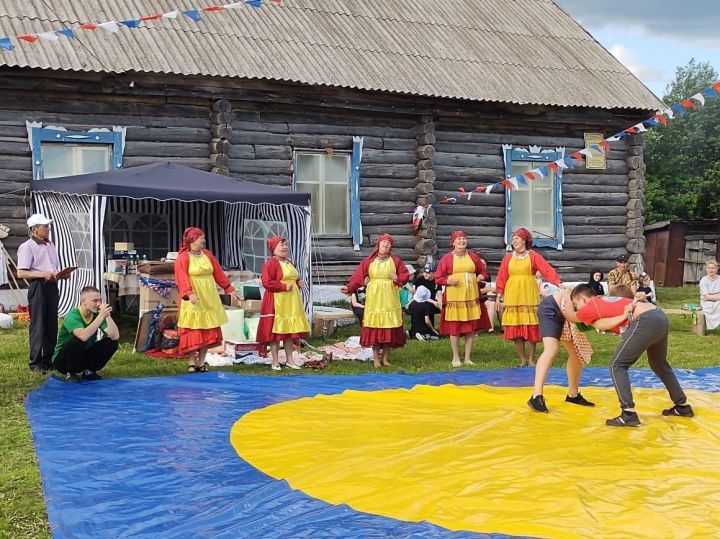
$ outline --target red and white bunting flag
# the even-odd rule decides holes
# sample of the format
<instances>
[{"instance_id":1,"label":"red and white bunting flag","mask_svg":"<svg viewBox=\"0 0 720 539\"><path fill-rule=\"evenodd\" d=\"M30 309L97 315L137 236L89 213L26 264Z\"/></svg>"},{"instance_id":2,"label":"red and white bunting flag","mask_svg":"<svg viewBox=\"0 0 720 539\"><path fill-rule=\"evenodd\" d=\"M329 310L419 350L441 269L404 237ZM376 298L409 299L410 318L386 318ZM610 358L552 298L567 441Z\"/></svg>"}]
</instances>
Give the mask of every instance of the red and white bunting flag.
<instances>
[{"instance_id":1,"label":"red and white bunting flag","mask_svg":"<svg viewBox=\"0 0 720 539\"><path fill-rule=\"evenodd\" d=\"M667 116L667 118L671 120L674 119L674 112L672 109L668 108L664 110L661 113Z\"/></svg>"},{"instance_id":2,"label":"red and white bunting flag","mask_svg":"<svg viewBox=\"0 0 720 539\"><path fill-rule=\"evenodd\" d=\"M578 153L583 155L587 157L591 157L593 154L592 150L590 148L587 148L580 150Z\"/></svg>"},{"instance_id":3,"label":"red and white bunting flag","mask_svg":"<svg viewBox=\"0 0 720 539\"><path fill-rule=\"evenodd\" d=\"M699 92L689 98L691 99L695 99L697 101L703 106L705 105L705 98L702 93Z\"/></svg>"},{"instance_id":4,"label":"red and white bunting flag","mask_svg":"<svg viewBox=\"0 0 720 539\"><path fill-rule=\"evenodd\" d=\"M233 2L235 3L226 4L222 6L223 8L228 9L237 9L244 8L245 6L245 2Z\"/></svg>"},{"instance_id":5,"label":"red and white bunting flag","mask_svg":"<svg viewBox=\"0 0 720 539\"><path fill-rule=\"evenodd\" d=\"M485 190L485 194L488 195L489 195L495 186L495 184L492 184L488 186L487 187Z\"/></svg>"},{"instance_id":6,"label":"red and white bunting flag","mask_svg":"<svg viewBox=\"0 0 720 539\"><path fill-rule=\"evenodd\" d=\"M16 36L18 38L17 39L25 41L31 43L35 43L39 39L37 35L33 34L25 34Z\"/></svg>"},{"instance_id":7,"label":"red and white bunting flag","mask_svg":"<svg viewBox=\"0 0 720 539\"><path fill-rule=\"evenodd\" d=\"M96 24L89 23L85 23L79 26L78 25L78 29L92 31L96 30L97 26Z\"/></svg>"}]
</instances>

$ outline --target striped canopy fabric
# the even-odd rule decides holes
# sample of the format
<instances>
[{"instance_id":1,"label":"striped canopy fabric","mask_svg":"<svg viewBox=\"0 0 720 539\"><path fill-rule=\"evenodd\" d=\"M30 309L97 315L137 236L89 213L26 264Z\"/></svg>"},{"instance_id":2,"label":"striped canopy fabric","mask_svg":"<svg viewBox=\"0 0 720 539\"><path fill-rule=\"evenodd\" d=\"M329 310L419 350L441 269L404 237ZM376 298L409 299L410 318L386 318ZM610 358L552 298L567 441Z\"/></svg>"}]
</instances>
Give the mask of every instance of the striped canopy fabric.
<instances>
[{"instance_id":1,"label":"striped canopy fabric","mask_svg":"<svg viewBox=\"0 0 720 539\"><path fill-rule=\"evenodd\" d=\"M77 304L80 288L90 285L103 289L103 273L106 267L107 253L104 234L106 217L111 212L123 214L150 214L168 216L168 250L173 251L179 248L183 231L187 226L196 226L205 230L208 248L219 259L224 267L246 269L243 257L244 227L246 219L260 220L284 223L288 232L288 241L294 262L302 279L309 284L302 292L306 313L310 318L312 309L310 238L310 207L286 203L212 202L120 197L94 194L77 194L37 190L32 193L34 211L40 212L54 220L52 232L62 266L79 266L69 280L61 282L58 315L63 316Z\"/></svg>"}]
</instances>

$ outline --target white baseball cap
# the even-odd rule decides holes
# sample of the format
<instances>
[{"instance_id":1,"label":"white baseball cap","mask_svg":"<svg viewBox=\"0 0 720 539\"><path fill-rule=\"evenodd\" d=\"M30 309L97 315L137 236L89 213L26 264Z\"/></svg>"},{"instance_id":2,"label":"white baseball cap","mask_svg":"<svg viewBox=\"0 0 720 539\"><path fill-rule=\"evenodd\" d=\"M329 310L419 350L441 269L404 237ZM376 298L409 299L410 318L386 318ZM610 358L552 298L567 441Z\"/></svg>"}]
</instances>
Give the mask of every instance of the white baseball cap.
<instances>
[{"instance_id":1,"label":"white baseball cap","mask_svg":"<svg viewBox=\"0 0 720 539\"><path fill-rule=\"evenodd\" d=\"M49 225L53 221L44 215L39 213L37 213L30 216L27 221L28 229L40 225Z\"/></svg>"}]
</instances>

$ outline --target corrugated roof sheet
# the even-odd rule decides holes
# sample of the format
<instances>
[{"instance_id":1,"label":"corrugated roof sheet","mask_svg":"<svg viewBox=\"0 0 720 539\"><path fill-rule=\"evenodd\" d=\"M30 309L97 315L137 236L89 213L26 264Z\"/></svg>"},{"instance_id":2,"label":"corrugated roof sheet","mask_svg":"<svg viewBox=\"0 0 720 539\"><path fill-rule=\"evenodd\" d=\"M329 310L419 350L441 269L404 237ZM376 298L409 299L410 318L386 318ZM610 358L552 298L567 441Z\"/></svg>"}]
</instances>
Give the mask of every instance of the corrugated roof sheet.
<instances>
[{"instance_id":1,"label":"corrugated roof sheet","mask_svg":"<svg viewBox=\"0 0 720 539\"><path fill-rule=\"evenodd\" d=\"M280 7L267 3L261 10L246 6L240 9L203 13L201 22L195 23L180 14L177 19L146 22L139 29L121 27L118 33L79 31L75 40L20 42L12 53L0 50L0 64L32 68L123 73L127 71L263 79L471 100L607 108L656 109L662 106L655 96L604 48L550 0L284 0ZM117 21L156 13L199 8L213 4L206 0L0 0L0 36L43 32L88 22Z\"/></svg>"}]
</instances>

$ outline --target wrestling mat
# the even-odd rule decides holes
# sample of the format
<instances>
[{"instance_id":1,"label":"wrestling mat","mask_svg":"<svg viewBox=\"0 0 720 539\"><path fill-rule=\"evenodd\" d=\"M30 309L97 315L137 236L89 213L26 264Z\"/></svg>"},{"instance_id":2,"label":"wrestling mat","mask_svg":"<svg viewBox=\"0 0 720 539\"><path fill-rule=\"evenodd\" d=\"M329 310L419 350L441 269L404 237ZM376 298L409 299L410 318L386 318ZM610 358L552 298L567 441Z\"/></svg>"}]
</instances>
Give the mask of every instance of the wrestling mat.
<instances>
[{"instance_id":1,"label":"wrestling mat","mask_svg":"<svg viewBox=\"0 0 720 539\"><path fill-rule=\"evenodd\" d=\"M55 538L85 537L452 538L524 536L539 537L712 537L720 527L720 368L677 372L697 415L693 419L662 417L660 410L670 406L666 393L650 370L631 369L641 428L606 428L604 419L618 414L617 399L605 368L589 368L583 372L582 395L598 404L592 409L564 403L565 370L553 369L545 393L551 414L535 414L526 405L534 372L530 369L412 374L373 374L353 376L243 376L219 372L190 376L107 380L69 385L53 378L28 396L26 406L37 452L51 527Z\"/></svg>"}]
</instances>

